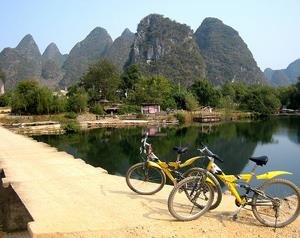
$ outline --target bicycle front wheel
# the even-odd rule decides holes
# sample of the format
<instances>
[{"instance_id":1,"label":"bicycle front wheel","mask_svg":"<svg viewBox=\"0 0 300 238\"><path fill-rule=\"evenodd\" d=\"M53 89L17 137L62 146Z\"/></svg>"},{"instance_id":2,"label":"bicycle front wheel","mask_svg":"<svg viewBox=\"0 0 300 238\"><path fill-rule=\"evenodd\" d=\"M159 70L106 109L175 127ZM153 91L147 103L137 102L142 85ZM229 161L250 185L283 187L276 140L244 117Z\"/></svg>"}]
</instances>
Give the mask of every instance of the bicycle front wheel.
<instances>
[{"instance_id":1,"label":"bicycle front wheel","mask_svg":"<svg viewBox=\"0 0 300 238\"><path fill-rule=\"evenodd\" d=\"M170 214L178 220L184 221L188 221L193 220L198 218L202 215L207 211L208 211L213 201L213 190L209 182L205 181L205 177L201 176L191 176L193 177L188 177L179 182L173 189L170 194L168 200L168 207Z\"/></svg>"},{"instance_id":2,"label":"bicycle front wheel","mask_svg":"<svg viewBox=\"0 0 300 238\"><path fill-rule=\"evenodd\" d=\"M262 184L258 189L261 192L253 194L252 205L252 210L254 215L258 221L267 226L276 227L283 227L289 224L295 220L299 216L300 210L300 193L299 189L296 185L289 181L284 179L272 179Z\"/></svg>"},{"instance_id":3,"label":"bicycle front wheel","mask_svg":"<svg viewBox=\"0 0 300 238\"><path fill-rule=\"evenodd\" d=\"M150 195L156 193L162 189L166 182L166 177L164 173L161 169L155 167L149 166L147 162L142 162L137 164L136 164L129 168L126 175L126 182L129 188L133 191L140 194L145 195Z\"/></svg>"},{"instance_id":4,"label":"bicycle front wheel","mask_svg":"<svg viewBox=\"0 0 300 238\"><path fill-rule=\"evenodd\" d=\"M208 180L211 184L213 189L214 194L214 198L211 207L210 205L210 210L212 210L218 207L222 200L222 190L219 182L215 176L213 174L206 170L202 168L198 168L196 167L188 170L183 174L184 177L193 176L199 176L204 174L207 176Z\"/></svg>"}]
</instances>

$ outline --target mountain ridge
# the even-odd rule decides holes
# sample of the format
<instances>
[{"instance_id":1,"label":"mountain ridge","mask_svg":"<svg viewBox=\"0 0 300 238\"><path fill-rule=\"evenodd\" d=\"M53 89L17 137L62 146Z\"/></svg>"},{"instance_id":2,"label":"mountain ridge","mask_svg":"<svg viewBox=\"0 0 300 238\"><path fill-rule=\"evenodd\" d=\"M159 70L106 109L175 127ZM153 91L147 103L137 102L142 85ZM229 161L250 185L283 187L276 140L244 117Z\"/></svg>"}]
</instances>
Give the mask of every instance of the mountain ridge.
<instances>
[{"instance_id":1,"label":"mountain ridge","mask_svg":"<svg viewBox=\"0 0 300 238\"><path fill-rule=\"evenodd\" d=\"M286 86L288 85L297 83L297 78L300 77L300 58L299 58L290 63L285 69L280 69L274 70L270 68L266 68L264 71L264 74L268 81L272 86Z\"/></svg>"},{"instance_id":2,"label":"mountain ridge","mask_svg":"<svg viewBox=\"0 0 300 238\"><path fill-rule=\"evenodd\" d=\"M101 27L96 27L82 40L76 43L67 55L62 55L56 44L52 42L46 48L42 55L31 34L26 34L15 48L4 48L0 54L0 66L7 75L7 88L13 88L18 81L28 78L35 78L48 86L64 88L79 81L90 65L101 59L108 59L117 66L120 71L131 64L138 64L145 75L162 74L175 83L188 87L199 79L206 78L215 85L221 85L228 81L234 81L252 84L265 84L265 77L258 67L256 62L246 44L235 29L226 25L220 20L216 18L205 18L194 34L190 26L180 23L158 14L151 14L142 18L138 25L136 33L131 32L128 28L124 29L120 36L113 41L107 30ZM292 66L290 72L298 71ZM269 70L269 75L273 72Z\"/></svg>"}]
</instances>

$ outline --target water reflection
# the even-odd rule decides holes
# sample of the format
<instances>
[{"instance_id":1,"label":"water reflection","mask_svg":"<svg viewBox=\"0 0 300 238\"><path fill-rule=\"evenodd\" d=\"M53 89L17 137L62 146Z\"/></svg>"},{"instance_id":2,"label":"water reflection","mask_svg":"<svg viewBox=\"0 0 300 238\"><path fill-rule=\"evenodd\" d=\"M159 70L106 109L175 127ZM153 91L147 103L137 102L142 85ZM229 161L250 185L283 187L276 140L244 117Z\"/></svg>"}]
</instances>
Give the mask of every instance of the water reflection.
<instances>
[{"instance_id":1,"label":"water reflection","mask_svg":"<svg viewBox=\"0 0 300 238\"><path fill-rule=\"evenodd\" d=\"M286 170L294 172L292 180L298 184L300 180L296 170L300 168L300 161L299 157L300 151L300 117L286 117L284 118L275 118L270 120L250 122L225 123L218 125L197 125L182 127L139 129L141 128L119 129L115 128L99 129L72 135L46 136L35 137L37 140L42 141L83 159L88 163L97 167L102 167L112 174L125 175L126 171L131 165L140 161L139 154L140 139L142 134L147 130L153 136L148 140L152 143L155 153L163 160L170 161L174 160L176 155L172 148L175 146L187 146L190 150L181 158L184 160L197 154L197 150L202 142L207 145L225 161L221 166L224 171L229 174L236 174L249 171L253 163L248 161L248 157L255 155L260 155L264 154L270 157L268 165L262 168L259 168L258 172L263 172L269 170Z\"/></svg>"}]
</instances>

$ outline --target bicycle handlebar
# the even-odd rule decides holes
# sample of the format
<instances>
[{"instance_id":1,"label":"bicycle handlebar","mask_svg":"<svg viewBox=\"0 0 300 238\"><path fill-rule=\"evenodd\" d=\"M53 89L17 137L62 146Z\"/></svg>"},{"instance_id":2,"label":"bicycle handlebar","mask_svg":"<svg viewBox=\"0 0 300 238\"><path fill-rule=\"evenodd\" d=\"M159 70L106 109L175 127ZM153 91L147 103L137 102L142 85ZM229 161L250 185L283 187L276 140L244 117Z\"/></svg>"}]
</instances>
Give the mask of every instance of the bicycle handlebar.
<instances>
[{"instance_id":1,"label":"bicycle handlebar","mask_svg":"<svg viewBox=\"0 0 300 238\"><path fill-rule=\"evenodd\" d=\"M221 162L224 162L224 160L223 160L217 155L213 153L213 152L209 150L207 146L204 146L201 142L201 145L205 148L199 149L198 150L202 153L206 152L208 155Z\"/></svg>"}]
</instances>

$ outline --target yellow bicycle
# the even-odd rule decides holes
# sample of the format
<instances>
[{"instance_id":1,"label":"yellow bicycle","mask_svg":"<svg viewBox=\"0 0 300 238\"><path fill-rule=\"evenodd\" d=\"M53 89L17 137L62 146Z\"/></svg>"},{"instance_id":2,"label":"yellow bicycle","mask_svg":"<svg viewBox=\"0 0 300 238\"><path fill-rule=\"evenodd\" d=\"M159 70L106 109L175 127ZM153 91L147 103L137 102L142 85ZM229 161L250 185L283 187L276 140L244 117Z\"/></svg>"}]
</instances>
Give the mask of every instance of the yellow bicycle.
<instances>
[{"instance_id":1,"label":"yellow bicycle","mask_svg":"<svg viewBox=\"0 0 300 238\"><path fill-rule=\"evenodd\" d=\"M220 161L222 160L205 146L203 148L198 150L202 153L206 153L208 158L207 171L199 176L188 177L181 181L174 187L169 196L168 203L168 207L171 214L178 220L191 220L196 217L194 213L190 212L198 205L193 203L188 199L182 199L189 191L200 189L203 182L211 178L206 175L212 173L224 183L235 198L235 204L239 207L232 218L236 219L238 214L242 208L249 205L256 219L264 225L274 227L283 227L291 223L299 216L300 210L300 190L295 184L288 180L284 179L274 178L280 175L292 174L285 171L272 171L259 175L255 175L254 171L259 166L267 165L268 157L266 156L248 158L255 163L253 168L250 173L246 174L232 175L226 175L214 162L215 159ZM257 187L251 187L249 183L254 176L258 180L267 180ZM242 195L237 189L237 187L243 190Z\"/></svg>"},{"instance_id":2,"label":"yellow bicycle","mask_svg":"<svg viewBox=\"0 0 300 238\"><path fill-rule=\"evenodd\" d=\"M162 189L166 182L166 175L170 180L175 185L181 180L189 176L203 174L206 169L194 167L184 172L181 172L180 169L191 165L202 157L198 156L189 159L182 163L180 159L182 154L186 152L188 148L176 147L174 149L177 153L176 161L169 162L161 161L153 152L151 144L147 143L148 134L146 134L141 141L142 145L140 148L140 152L143 162L135 164L128 169L126 176L126 183L131 190L139 194L146 195L150 195L156 193ZM199 198L191 195L190 194L189 199L194 200L195 204L200 207L201 212L205 212L204 207L211 209L213 208L212 203L214 196L214 192L211 186L207 185L207 189L203 190L201 195L205 197L202 202ZM208 176L210 183L213 183L216 190L221 192L221 188L219 182L213 175L209 174ZM215 197L219 197L223 194L219 194ZM200 197L200 194L196 195Z\"/></svg>"}]
</instances>

